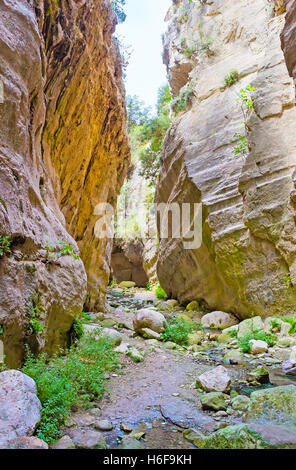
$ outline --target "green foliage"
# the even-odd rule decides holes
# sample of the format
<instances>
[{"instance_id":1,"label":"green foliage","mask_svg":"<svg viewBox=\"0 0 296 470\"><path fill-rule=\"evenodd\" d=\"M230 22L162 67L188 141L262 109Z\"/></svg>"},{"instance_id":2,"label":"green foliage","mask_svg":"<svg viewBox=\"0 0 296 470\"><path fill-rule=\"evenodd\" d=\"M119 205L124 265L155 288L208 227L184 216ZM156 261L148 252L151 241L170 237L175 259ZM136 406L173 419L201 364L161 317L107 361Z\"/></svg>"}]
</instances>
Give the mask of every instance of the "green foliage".
<instances>
[{"instance_id":1,"label":"green foliage","mask_svg":"<svg viewBox=\"0 0 296 470\"><path fill-rule=\"evenodd\" d=\"M269 323L270 328L273 333L276 333L280 331L281 329L281 323L278 318L273 318Z\"/></svg>"},{"instance_id":2,"label":"green foliage","mask_svg":"<svg viewBox=\"0 0 296 470\"><path fill-rule=\"evenodd\" d=\"M292 283L290 274L284 276L284 281L287 287L287 288L292 287Z\"/></svg>"},{"instance_id":3,"label":"green foliage","mask_svg":"<svg viewBox=\"0 0 296 470\"><path fill-rule=\"evenodd\" d=\"M4 326L0 325L0 335L3 335L4 331L3 327Z\"/></svg>"},{"instance_id":4,"label":"green foliage","mask_svg":"<svg viewBox=\"0 0 296 470\"><path fill-rule=\"evenodd\" d=\"M234 154L237 155L242 154L246 154L248 150L249 143L247 135L248 134L247 119L249 115L254 108L253 98L252 95L255 88L249 85L245 88L240 89L239 95L236 101L240 104L244 120L240 123L244 126L245 135L240 134L242 133L237 132L233 135L233 139L229 142L232 143L238 142L234 148Z\"/></svg>"},{"instance_id":5,"label":"green foliage","mask_svg":"<svg viewBox=\"0 0 296 470\"><path fill-rule=\"evenodd\" d=\"M30 296L28 303L28 313L30 318L29 321L29 330L31 335L36 335L40 333L42 333L45 328L45 326L41 323L40 322L40 317L45 311L40 294L35 291L33 291Z\"/></svg>"},{"instance_id":6,"label":"green foliage","mask_svg":"<svg viewBox=\"0 0 296 470\"><path fill-rule=\"evenodd\" d=\"M163 288L159 285L157 287L156 285L155 292L156 298L159 300L165 300L167 299L167 295Z\"/></svg>"},{"instance_id":7,"label":"green foliage","mask_svg":"<svg viewBox=\"0 0 296 470\"><path fill-rule=\"evenodd\" d=\"M167 323L165 330L162 335L162 338L166 341L171 341L177 344L182 345L186 345L188 342L188 336L195 331L202 329L201 324L194 322L189 322L183 319L176 317L172 317Z\"/></svg>"},{"instance_id":8,"label":"green foliage","mask_svg":"<svg viewBox=\"0 0 296 470\"><path fill-rule=\"evenodd\" d=\"M106 339L102 338L95 340L93 336L89 334L83 337L77 347L72 346L67 355L53 358L49 360L45 355L41 355L36 358L29 354L22 371L36 381L38 396L42 404L42 413L41 422L37 430L37 436L49 443L61 437L62 433L59 429L63 424L73 405L81 404L103 396L105 391L104 378L105 373L115 369L118 363L118 355L111 350L110 345Z\"/></svg>"},{"instance_id":9,"label":"green foliage","mask_svg":"<svg viewBox=\"0 0 296 470\"><path fill-rule=\"evenodd\" d=\"M179 114L180 112L185 111L189 108L194 91L191 84L186 85L188 86L182 88L178 97L175 98L172 102L172 108L174 111L175 115Z\"/></svg>"},{"instance_id":10,"label":"green foliage","mask_svg":"<svg viewBox=\"0 0 296 470\"><path fill-rule=\"evenodd\" d=\"M159 171L163 138L171 123L170 112L170 107L171 97L168 85L160 88L158 93L157 114L154 118L150 116L150 109L144 107L144 103L140 101L137 97L127 97L128 128L131 145L132 161L141 161L140 175L150 181L154 181L157 176Z\"/></svg>"},{"instance_id":11,"label":"green foliage","mask_svg":"<svg viewBox=\"0 0 296 470\"><path fill-rule=\"evenodd\" d=\"M126 17L126 15L122 7L125 5L125 0L111 0L111 5L116 15L118 23L122 23L125 21Z\"/></svg>"},{"instance_id":12,"label":"green foliage","mask_svg":"<svg viewBox=\"0 0 296 470\"><path fill-rule=\"evenodd\" d=\"M8 236L1 236L0 239L0 258L6 254L9 254L10 252L10 245L11 247L10 237Z\"/></svg>"},{"instance_id":13,"label":"green foliage","mask_svg":"<svg viewBox=\"0 0 296 470\"><path fill-rule=\"evenodd\" d=\"M78 318L74 319L72 326L75 336L77 339L81 338L84 332L83 323L83 322L82 318Z\"/></svg>"},{"instance_id":14,"label":"green foliage","mask_svg":"<svg viewBox=\"0 0 296 470\"><path fill-rule=\"evenodd\" d=\"M59 247L55 247L51 245L46 246L45 249L50 253L56 253L57 257L69 255L73 257L75 260L79 260L81 258L73 252L74 249L72 245L69 245L63 242L57 242L57 245L61 245Z\"/></svg>"},{"instance_id":15,"label":"green foliage","mask_svg":"<svg viewBox=\"0 0 296 470\"><path fill-rule=\"evenodd\" d=\"M283 321L289 323L290 323L291 327L289 331L290 336L291 335L295 333L296 333L296 315L289 317L280 316L279 318Z\"/></svg>"},{"instance_id":16,"label":"green foliage","mask_svg":"<svg viewBox=\"0 0 296 470\"><path fill-rule=\"evenodd\" d=\"M251 349L251 345L250 341L253 340L258 340L265 341L268 345L268 347L273 347L276 343L277 339L276 335L272 334L268 334L263 330L253 330L255 331L251 332L244 336L238 339L239 344L241 349L244 353L249 353Z\"/></svg>"},{"instance_id":17,"label":"green foliage","mask_svg":"<svg viewBox=\"0 0 296 470\"><path fill-rule=\"evenodd\" d=\"M229 335L234 338L238 337L237 336L237 331L236 329L232 329L228 331Z\"/></svg>"},{"instance_id":18,"label":"green foliage","mask_svg":"<svg viewBox=\"0 0 296 470\"><path fill-rule=\"evenodd\" d=\"M240 76L237 70L236 69L232 69L224 78L224 88L232 86L235 83L239 81L240 77Z\"/></svg>"}]
</instances>

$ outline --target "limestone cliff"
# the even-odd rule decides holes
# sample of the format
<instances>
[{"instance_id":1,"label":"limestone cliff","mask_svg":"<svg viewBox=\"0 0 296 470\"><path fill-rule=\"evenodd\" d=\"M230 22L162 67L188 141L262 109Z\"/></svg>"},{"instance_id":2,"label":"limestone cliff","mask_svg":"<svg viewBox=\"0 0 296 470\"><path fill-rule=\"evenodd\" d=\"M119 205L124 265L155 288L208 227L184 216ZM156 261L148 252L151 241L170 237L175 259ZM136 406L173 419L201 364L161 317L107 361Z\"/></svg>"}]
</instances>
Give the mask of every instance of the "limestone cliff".
<instances>
[{"instance_id":1,"label":"limestone cliff","mask_svg":"<svg viewBox=\"0 0 296 470\"><path fill-rule=\"evenodd\" d=\"M294 0L285 0L285 6L287 11L285 19L285 25L281 35L282 45L283 50L290 75L296 78L296 5Z\"/></svg>"},{"instance_id":2,"label":"limestone cliff","mask_svg":"<svg viewBox=\"0 0 296 470\"><path fill-rule=\"evenodd\" d=\"M203 242L198 250L185 250L181 239L161 239L158 260L158 277L165 290L182 302L198 298L205 299L210 308L232 312L243 318L255 313L263 316L294 311L296 299L296 257L295 194L296 139L295 128L296 117L294 84L289 75L282 50L280 36L285 23L285 7L283 1L259 0L175 1L168 14L169 25L165 40L164 58L175 95L189 86L194 97L192 107L177 118L165 138L163 162L157 193L157 202L203 202ZM253 94L254 108L246 123L248 146L245 153L234 153L233 135L241 130L242 112L237 100L240 89L250 85L256 89ZM224 78L231 70L235 70L239 79L224 87ZM188 63L188 57L193 58L185 71L184 63Z\"/></svg>"},{"instance_id":3,"label":"limestone cliff","mask_svg":"<svg viewBox=\"0 0 296 470\"><path fill-rule=\"evenodd\" d=\"M120 63L115 45L111 38L115 25L115 19L109 1L91 0L61 1L5 0L0 3L0 78L4 96L0 96L0 248L5 236L9 237L10 248L0 258L0 343L4 342L4 351L8 366L18 366L22 360L26 342L34 351L45 350L52 354L58 347L66 345L74 318L81 312L86 294L86 272L82 261L68 255L58 257L48 246L58 247L57 242L63 242L72 247L77 256L79 251L74 238L78 240L82 257L89 275L89 304L96 305L102 301L102 294L97 295L97 289L106 287L108 272L107 266L108 248L105 241L100 242L93 237L94 216L93 211L97 203L106 201L115 202L128 156L127 138L125 134L125 114L123 104Z\"/></svg>"}]
</instances>

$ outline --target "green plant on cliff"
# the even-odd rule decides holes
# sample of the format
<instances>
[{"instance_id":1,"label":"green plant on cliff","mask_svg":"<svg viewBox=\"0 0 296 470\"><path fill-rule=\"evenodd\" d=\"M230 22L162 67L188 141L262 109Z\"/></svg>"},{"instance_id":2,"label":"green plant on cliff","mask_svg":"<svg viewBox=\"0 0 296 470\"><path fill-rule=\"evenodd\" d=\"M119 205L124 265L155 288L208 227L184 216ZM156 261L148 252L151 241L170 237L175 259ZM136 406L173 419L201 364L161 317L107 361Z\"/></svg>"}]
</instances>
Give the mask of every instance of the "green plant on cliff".
<instances>
[{"instance_id":1,"label":"green plant on cliff","mask_svg":"<svg viewBox=\"0 0 296 470\"><path fill-rule=\"evenodd\" d=\"M167 295L163 288L161 287L159 283L156 283L154 286L154 291L157 299L161 300L165 300L167 299Z\"/></svg>"},{"instance_id":2,"label":"green plant on cliff","mask_svg":"<svg viewBox=\"0 0 296 470\"><path fill-rule=\"evenodd\" d=\"M80 258L79 256L74 253L74 249L73 246L68 244L64 242L57 242L57 245L61 245L59 246L48 245L44 248L46 249L48 253L55 253L57 257L65 256L68 255L72 256L75 260L79 260Z\"/></svg>"},{"instance_id":3,"label":"green plant on cliff","mask_svg":"<svg viewBox=\"0 0 296 470\"><path fill-rule=\"evenodd\" d=\"M33 291L30 296L28 303L28 310L30 318L29 321L29 330L31 335L37 335L40 333L42 333L45 328L45 327L40 321L40 317L45 313L45 309L42 303L42 301L40 293Z\"/></svg>"},{"instance_id":4,"label":"green plant on cliff","mask_svg":"<svg viewBox=\"0 0 296 470\"><path fill-rule=\"evenodd\" d=\"M235 83L239 81L240 77L239 73L236 69L232 69L224 78L224 88L230 87Z\"/></svg>"},{"instance_id":5,"label":"green plant on cliff","mask_svg":"<svg viewBox=\"0 0 296 470\"><path fill-rule=\"evenodd\" d=\"M116 15L118 23L122 23L125 21L126 17L126 15L123 9L123 7L125 4L126 3L125 0L111 0L111 5Z\"/></svg>"},{"instance_id":6,"label":"green plant on cliff","mask_svg":"<svg viewBox=\"0 0 296 470\"><path fill-rule=\"evenodd\" d=\"M247 154L249 146L248 134L248 130L247 120L251 112L254 108L253 97L253 93L255 88L249 85L247 87L240 89L239 95L236 101L240 104L241 109L243 116L243 120L241 123L244 128L244 135L239 132L234 133L233 138L229 143L235 143L236 145L234 148L234 155L238 155L242 154L243 155Z\"/></svg>"},{"instance_id":7,"label":"green plant on cliff","mask_svg":"<svg viewBox=\"0 0 296 470\"><path fill-rule=\"evenodd\" d=\"M104 379L105 373L114 370L118 364L118 355L112 351L109 342L102 338L96 339L91 335L87 333L76 346L72 346L66 355L49 359L43 354L36 358L29 354L22 369L23 372L35 380L37 387L37 393L42 405L41 420L36 433L38 437L49 443L61 437L63 433L60 430L73 405L82 404L103 396L105 392Z\"/></svg>"},{"instance_id":8,"label":"green plant on cliff","mask_svg":"<svg viewBox=\"0 0 296 470\"><path fill-rule=\"evenodd\" d=\"M5 254L9 254L10 252L10 245L11 247L10 237L8 236L0 236L0 258L4 256Z\"/></svg>"},{"instance_id":9,"label":"green plant on cliff","mask_svg":"<svg viewBox=\"0 0 296 470\"><path fill-rule=\"evenodd\" d=\"M191 100L194 94L194 90L191 82L187 86L182 88L179 95L175 98L173 100L171 104L171 106L175 114L176 115L183 111L189 110L188 109L190 105L191 101Z\"/></svg>"}]
</instances>

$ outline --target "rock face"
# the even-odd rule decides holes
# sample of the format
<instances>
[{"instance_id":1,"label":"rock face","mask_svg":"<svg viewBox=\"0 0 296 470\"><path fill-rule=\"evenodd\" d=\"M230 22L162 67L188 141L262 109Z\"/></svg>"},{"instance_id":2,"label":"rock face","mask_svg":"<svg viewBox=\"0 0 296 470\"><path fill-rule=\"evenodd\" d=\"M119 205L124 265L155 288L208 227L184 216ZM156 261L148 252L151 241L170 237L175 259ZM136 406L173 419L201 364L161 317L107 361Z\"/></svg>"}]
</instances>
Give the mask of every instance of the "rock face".
<instances>
[{"instance_id":1,"label":"rock face","mask_svg":"<svg viewBox=\"0 0 296 470\"><path fill-rule=\"evenodd\" d=\"M114 244L111 258L112 278L119 282L125 281L126 280L135 282L138 287L145 287L148 281L148 277L143 266L143 254L144 246L142 242L138 240L118 244Z\"/></svg>"},{"instance_id":2,"label":"rock face","mask_svg":"<svg viewBox=\"0 0 296 470\"><path fill-rule=\"evenodd\" d=\"M58 241L73 246L75 254L80 254L73 238L77 239L89 279L89 287L86 307L102 305L108 278L108 261L111 255L111 248L107 240L99 240L93 232L98 217L94 213L98 202L115 203L129 157L127 139L125 132L125 116L121 78L121 69L117 48L111 36L115 26L115 19L108 0L76 0L56 2L24 0L14 2L6 0L0 4L0 83L1 90L3 83L4 96L0 98L0 228L0 237L7 235L11 241L11 253L0 258L0 324L4 331L3 340L7 365L19 366L24 352L24 342L28 342L34 351L43 350L52 353L59 347L64 347L74 318L81 312L86 295L86 274L82 261L69 256L56 257L45 250L50 245L56 247ZM37 300L39 307L39 321L47 327L36 337L30 332L30 319Z\"/></svg>"},{"instance_id":3,"label":"rock face","mask_svg":"<svg viewBox=\"0 0 296 470\"><path fill-rule=\"evenodd\" d=\"M263 317L289 311L296 302L296 272L294 187L296 159L296 136L294 131L296 119L294 83L288 72L281 46L280 36L285 24L283 9L268 0L250 1L214 0L210 2L174 2L169 14L169 26L165 41L165 56L172 88L175 93L186 81L180 82L177 74L183 63L175 55L184 37L198 63L191 71L189 80L194 96L192 108L177 118L165 137L163 161L158 185L156 201L166 203L203 203L203 241L199 249L185 249L182 238L163 238L160 242L157 268L159 280L167 293L183 302L203 297L211 309L233 313L242 319L254 313ZM247 120L249 147L245 154L234 155L235 143L230 143L235 133L243 132L241 124L243 117L237 98L239 90L249 85L254 87L254 108ZM224 78L233 68L239 72L239 81L224 88ZM184 62L189 52L184 49Z\"/></svg>"},{"instance_id":4,"label":"rock face","mask_svg":"<svg viewBox=\"0 0 296 470\"><path fill-rule=\"evenodd\" d=\"M285 25L281 35L282 46L286 61L289 72L292 77L296 78L296 6L294 0L284 0L287 12L285 19Z\"/></svg>"},{"instance_id":5,"label":"rock face","mask_svg":"<svg viewBox=\"0 0 296 470\"><path fill-rule=\"evenodd\" d=\"M6 442L21 436L31 436L39 423L41 417L40 412L41 408L41 404L37 396L37 391L35 381L19 371L14 370L11 370L0 373L0 445L4 445Z\"/></svg>"}]
</instances>

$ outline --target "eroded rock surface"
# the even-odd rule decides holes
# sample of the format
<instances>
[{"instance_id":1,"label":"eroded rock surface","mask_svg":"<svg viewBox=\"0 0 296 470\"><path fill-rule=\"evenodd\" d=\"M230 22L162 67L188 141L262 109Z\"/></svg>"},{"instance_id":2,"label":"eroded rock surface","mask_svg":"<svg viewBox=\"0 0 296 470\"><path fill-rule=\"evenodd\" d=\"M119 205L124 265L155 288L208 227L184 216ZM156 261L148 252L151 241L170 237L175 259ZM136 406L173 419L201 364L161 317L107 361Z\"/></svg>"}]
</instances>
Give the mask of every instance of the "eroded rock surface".
<instances>
[{"instance_id":1,"label":"eroded rock surface","mask_svg":"<svg viewBox=\"0 0 296 470\"><path fill-rule=\"evenodd\" d=\"M121 65L116 44L112 39L116 21L108 0L72 0L68 2L16 1L4 0L0 6L0 81L4 91L4 98L0 105L0 236L10 236L10 252L0 258L0 322L6 362L9 366L20 366L24 352L24 342L28 343L34 352L44 350L51 353L66 345L74 318L81 313L86 296L86 273L82 261L67 255L58 258L45 248L61 242L71 245L78 256L79 252L74 237L78 242L89 279L87 307L103 305L108 278L111 249L108 239L100 240L95 236L94 229L98 216L94 211L99 201L115 204L129 156L125 125L125 116L121 76ZM33 311L38 312L38 321L45 327L36 335L32 334L30 323Z\"/></svg>"},{"instance_id":2,"label":"eroded rock surface","mask_svg":"<svg viewBox=\"0 0 296 470\"><path fill-rule=\"evenodd\" d=\"M262 316L284 313L295 306L296 294L294 284L296 280L294 188L296 156L296 137L294 132L296 117L294 83L288 72L281 46L280 36L285 24L285 14L279 6L267 0L251 1L215 0L211 2L174 2L169 14L170 23L165 43L170 82L173 89L178 78L175 58L177 45L186 36L194 46L198 63L188 78L195 97L192 108L180 115L167 134L164 144L164 155L157 192L157 202L173 203L194 202L203 204L203 242L199 249L184 249L183 239L162 239L159 246L158 277L166 292L182 302L200 298L205 299L210 308L233 313L242 318L255 314ZM243 117L237 98L240 89L250 85L254 87L254 109L247 120L249 148L246 154L234 154L235 144L230 143L235 132L242 132L241 122ZM240 79L229 87L223 87L224 78L233 68L238 71Z\"/></svg>"}]
</instances>

